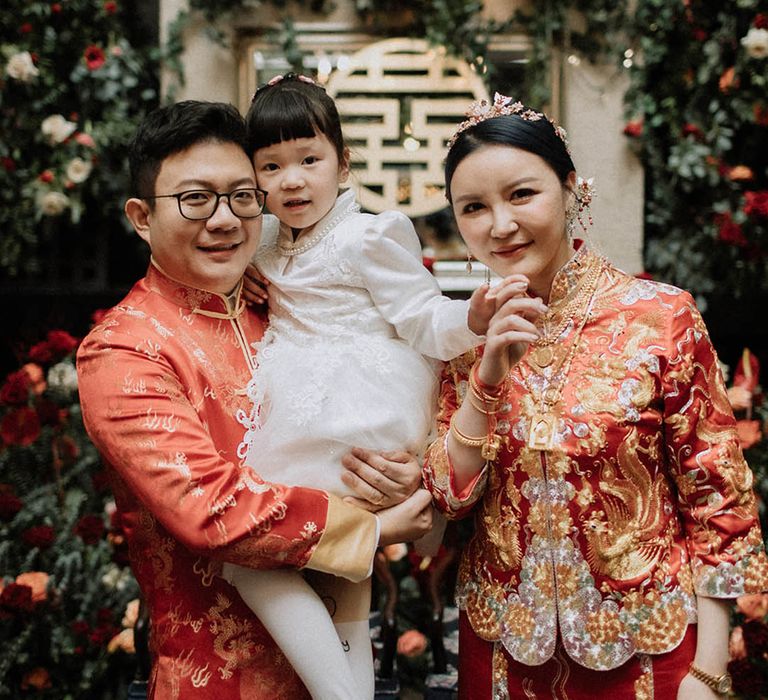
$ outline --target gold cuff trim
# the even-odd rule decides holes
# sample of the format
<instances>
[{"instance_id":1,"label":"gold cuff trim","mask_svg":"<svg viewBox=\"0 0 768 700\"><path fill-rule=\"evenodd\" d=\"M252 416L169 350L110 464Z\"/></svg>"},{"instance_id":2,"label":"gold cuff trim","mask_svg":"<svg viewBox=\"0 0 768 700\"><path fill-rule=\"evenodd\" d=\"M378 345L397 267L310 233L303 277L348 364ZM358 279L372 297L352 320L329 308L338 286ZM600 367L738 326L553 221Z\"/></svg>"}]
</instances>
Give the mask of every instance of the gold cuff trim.
<instances>
[{"instance_id":1,"label":"gold cuff trim","mask_svg":"<svg viewBox=\"0 0 768 700\"><path fill-rule=\"evenodd\" d=\"M356 582L361 581L368 577L377 545L377 527L375 515L364 510L344 503L340 497L328 493L329 500L327 517L325 529L305 568L332 574Z\"/></svg>"}]
</instances>

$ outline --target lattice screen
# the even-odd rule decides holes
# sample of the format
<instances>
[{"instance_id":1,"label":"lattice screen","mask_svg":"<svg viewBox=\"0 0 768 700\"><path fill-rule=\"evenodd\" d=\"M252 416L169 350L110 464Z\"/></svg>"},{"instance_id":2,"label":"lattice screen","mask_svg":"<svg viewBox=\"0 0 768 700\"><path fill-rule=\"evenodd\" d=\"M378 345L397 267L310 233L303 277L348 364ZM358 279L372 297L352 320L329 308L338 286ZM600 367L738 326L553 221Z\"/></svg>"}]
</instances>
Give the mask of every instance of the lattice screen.
<instances>
[{"instance_id":1,"label":"lattice screen","mask_svg":"<svg viewBox=\"0 0 768 700\"><path fill-rule=\"evenodd\" d=\"M430 214L445 207L442 164L446 153L446 144L471 101L489 97L484 83L466 62L446 55L423 40L399 38L373 43L350 57L349 67L332 72L326 88L335 97L342 118L344 133L352 152L353 173L352 184L357 186L359 202L372 213L395 208L412 217Z\"/></svg>"}]
</instances>

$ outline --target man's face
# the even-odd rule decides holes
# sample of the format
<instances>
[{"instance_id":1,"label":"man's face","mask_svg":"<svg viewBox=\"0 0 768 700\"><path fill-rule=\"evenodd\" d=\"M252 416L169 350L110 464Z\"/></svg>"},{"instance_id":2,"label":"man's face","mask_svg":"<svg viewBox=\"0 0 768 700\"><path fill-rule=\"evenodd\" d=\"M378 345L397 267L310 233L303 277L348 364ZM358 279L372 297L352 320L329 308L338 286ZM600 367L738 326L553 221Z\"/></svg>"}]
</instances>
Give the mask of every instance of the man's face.
<instances>
[{"instance_id":1,"label":"man's face","mask_svg":"<svg viewBox=\"0 0 768 700\"><path fill-rule=\"evenodd\" d=\"M144 200L128 200L126 211L140 236L149 243L154 259L170 277L189 286L227 295L235 288L258 245L261 233L262 218L240 219L232 213L226 198L220 199L218 207L209 219L193 221L182 217L176 197L154 199L154 209ZM251 188L256 186L253 168L247 156L235 143L200 142L163 160L155 185L154 195L165 195L200 189L224 193L240 188ZM144 214L143 225L138 225L131 213L131 202L139 202L132 210Z\"/></svg>"}]
</instances>

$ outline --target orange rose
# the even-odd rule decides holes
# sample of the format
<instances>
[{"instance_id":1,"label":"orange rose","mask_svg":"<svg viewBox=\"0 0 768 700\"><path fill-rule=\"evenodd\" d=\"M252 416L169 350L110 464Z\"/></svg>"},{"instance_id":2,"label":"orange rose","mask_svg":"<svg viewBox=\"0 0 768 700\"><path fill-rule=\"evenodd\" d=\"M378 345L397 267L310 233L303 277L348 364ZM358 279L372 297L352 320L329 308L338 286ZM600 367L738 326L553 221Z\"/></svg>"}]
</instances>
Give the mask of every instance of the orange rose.
<instances>
[{"instance_id":1,"label":"orange rose","mask_svg":"<svg viewBox=\"0 0 768 700\"><path fill-rule=\"evenodd\" d=\"M21 682L21 687L23 690L27 690L31 688L38 690L47 689L51 687L51 681L49 673L45 668L40 667L36 667L25 674Z\"/></svg>"},{"instance_id":2,"label":"orange rose","mask_svg":"<svg viewBox=\"0 0 768 700\"><path fill-rule=\"evenodd\" d=\"M41 395L45 390L47 386L42 368L38 364L30 362L22 366L22 370L26 373L29 378L31 384L31 388L35 395Z\"/></svg>"},{"instance_id":3,"label":"orange rose","mask_svg":"<svg viewBox=\"0 0 768 700\"><path fill-rule=\"evenodd\" d=\"M741 626L737 626L732 630L729 641L729 653L731 660L743 659L746 658L747 654Z\"/></svg>"},{"instance_id":4,"label":"orange rose","mask_svg":"<svg viewBox=\"0 0 768 700\"><path fill-rule=\"evenodd\" d=\"M752 594L740 596L737 600L737 609L749 620L762 620L768 613L768 594L763 593L761 594Z\"/></svg>"},{"instance_id":5,"label":"orange rose","mask_svg":"<svg viewBox=\"0 0 768 700\"><path fill-rule=\"evenodd\" d=\"M407 545L404 543L399 543L388 545L383 547L383 552L388 561L398 561L407 555L408 551Z\"/></svg>"},{"instance_id":6,"label":"orange rose","mask_svg":"<svg viewBox=\"0 0 768 700\"><path fill-rule=\"evenodd\" d=\"M407 657L415 657L425 652L427 645L427 640L425 636L414 628L403 633L399 638L397 642L397 653Z\"/></svg>"},{"instance_id":7,"label":"orange rose","mask_svg":"<svg viewBox=\"0 0 768 700\"><path fill-rule=\"evenodd\" d=\"M23 573L17 576L15 582L20 585L24 585L29 586L32 590L32 600L35 604L47 600L47 588L49 580L49 575L44 572L33 571Z\"/></svg>"},{"instance_id":8,"label":"orange rose","mask_svg":"<svg viewBox=\"0 0 768 700\"><path fill-rule=\"evenodd\" d=\"M730 67L724 71L719 80L719 88L721 92L726 93L730 91L730 90L739 86L739 81L736 77L734 67Z\"/></svg>"},{"instance_id":9,"label":"orange rose","mask_svg":"<svg viewBox=\"0 0 768 700\"><path fill-rule=\"evenodd\" d=\"M749 448L761 440L760 420L747 420L743 419L735 421L741 449L745 449Z\"/></svg>"},{"instance_id":10,"label":"orange rose","mask_svg":"<svg viewBox=\"0 0 768 700\"><path fill-rule=\"evenodd\" d=\"M728 173L728 177L733 181L748 181L754 179L754 173L748 166L742 165L738 165L731 168Z\"/></svg>"}]
</instances>

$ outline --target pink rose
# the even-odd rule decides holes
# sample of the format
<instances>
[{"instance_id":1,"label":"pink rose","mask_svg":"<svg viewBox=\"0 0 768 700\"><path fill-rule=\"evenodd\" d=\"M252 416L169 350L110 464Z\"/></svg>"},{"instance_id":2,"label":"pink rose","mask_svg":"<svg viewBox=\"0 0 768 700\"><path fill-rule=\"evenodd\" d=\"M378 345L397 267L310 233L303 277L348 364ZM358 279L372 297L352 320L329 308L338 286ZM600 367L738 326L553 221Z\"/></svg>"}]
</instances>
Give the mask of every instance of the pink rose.
<instances>
[{"instance_id":1,"label":"pink rose","mask_svg":"<svg viewBox=\"0 0 768 700\"><path fill-rule=\"evenodd\" d=\"M740 596L737 600L737 609L749 620L762 620L768 613L768 594L751 594Z\"/></svg>"}]
</instances>

